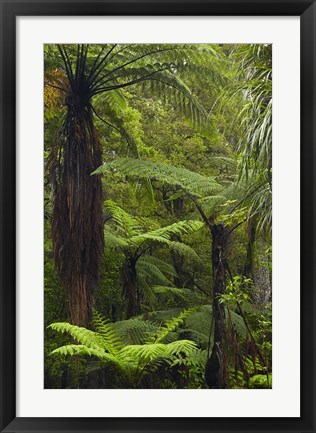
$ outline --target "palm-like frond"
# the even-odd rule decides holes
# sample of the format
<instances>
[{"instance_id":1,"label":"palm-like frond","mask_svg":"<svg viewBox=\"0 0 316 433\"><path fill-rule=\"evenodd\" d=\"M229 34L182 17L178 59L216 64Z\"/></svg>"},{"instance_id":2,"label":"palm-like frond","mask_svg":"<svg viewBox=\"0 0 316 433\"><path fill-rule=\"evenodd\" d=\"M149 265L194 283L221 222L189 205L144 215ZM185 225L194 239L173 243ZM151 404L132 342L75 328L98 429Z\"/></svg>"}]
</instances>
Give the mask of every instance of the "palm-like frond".
<instances>
[{"instance_id":1,"label":"palm-like frond","mask_svg":"<svg viewBox=\"0 0 316 433\"><path fill-rule=\"evenodd\" d=\"M271 190L272 178L272 46L265 44L241 46L233 55L237 60L236 64L242 65L237 70L239 78L234 90L242 99L242 108L239 115L242 137L237 149L241 155L239 166L239 182L246 182L246 189L256 190L256 194L252 194L249 201L252 213L258 214L259 228L269 233L271 232L272 212Z\"/></svg>"}]
</instances>

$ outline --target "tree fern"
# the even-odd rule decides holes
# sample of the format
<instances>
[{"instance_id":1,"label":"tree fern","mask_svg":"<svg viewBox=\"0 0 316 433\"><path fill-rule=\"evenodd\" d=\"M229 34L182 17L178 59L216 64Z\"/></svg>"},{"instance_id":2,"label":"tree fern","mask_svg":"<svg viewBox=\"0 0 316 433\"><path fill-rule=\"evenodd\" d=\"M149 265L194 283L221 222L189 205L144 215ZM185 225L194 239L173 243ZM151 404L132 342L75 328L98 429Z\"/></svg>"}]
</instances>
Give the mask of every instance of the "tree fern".
<instances>
[{"instance_id":1,"label":"tree fern","mask_svg":"<svg viewBox=\"0 0 316 433\"><path fill-rule=\"evenodd\" d=\"M108 248L119 248L125 256L122 275L122 279L123 289L126 293L127 303L126 313L128 318L137 315L140 311L141 304L144 300L148 305L153 305L155 301L155 294L151 287L152 285L157 284L167 286L172 285L172 281L167 276L176 277L176 273L173 267L160 259L148 254L148 250L159 247L168 245L172 242L174 237L180 238L198 230L203 226L203 222L191 220L180 221L164 227L155 228L147 231L143 228L145 222L143 218L137 218L133 217L111 200L105 202L105 207L108 217L108 221L105 226L104 233Z\"/></svg>"}]
</instances>

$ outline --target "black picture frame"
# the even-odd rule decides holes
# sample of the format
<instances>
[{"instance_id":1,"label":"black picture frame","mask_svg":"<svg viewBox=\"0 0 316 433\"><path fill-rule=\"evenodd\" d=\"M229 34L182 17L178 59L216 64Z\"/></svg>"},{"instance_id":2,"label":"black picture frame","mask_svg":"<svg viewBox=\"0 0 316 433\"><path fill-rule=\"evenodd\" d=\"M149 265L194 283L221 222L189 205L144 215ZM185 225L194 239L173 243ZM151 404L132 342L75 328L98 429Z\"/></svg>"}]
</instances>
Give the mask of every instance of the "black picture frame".
<instances>
[{"instance_id":1,"label":"black picture frame","mask_svg":"<svg viewBox=\"0 0 316 433\"><path fill-rule=\"evenodd\" d=\"M296 0L214 0L142 0L85 0L51 1L35 0L0 0L1 27L1 93L0 198L0 322L1 326L0 379L0 431L5 432L131 432L174 432L178 431L254 433L275 432L316 432L315 375L316 346L315 317L315 275L314 266L315 234L315 168L316 52L316 6L314 1ZM126 418L16 418L16 354L15 345L16 323L16 191L16 151L15 147L16 127L15 121L16 99L15 79L16 63L16 16L90 16L94 15L117 15L144 16L148 15L175 16L181 15L246 16L262 15L269 16L300 16L301 26L301 264L301 347L296 349L301 351L301 417L295 418Z\"/></svg>"}]
</instances>

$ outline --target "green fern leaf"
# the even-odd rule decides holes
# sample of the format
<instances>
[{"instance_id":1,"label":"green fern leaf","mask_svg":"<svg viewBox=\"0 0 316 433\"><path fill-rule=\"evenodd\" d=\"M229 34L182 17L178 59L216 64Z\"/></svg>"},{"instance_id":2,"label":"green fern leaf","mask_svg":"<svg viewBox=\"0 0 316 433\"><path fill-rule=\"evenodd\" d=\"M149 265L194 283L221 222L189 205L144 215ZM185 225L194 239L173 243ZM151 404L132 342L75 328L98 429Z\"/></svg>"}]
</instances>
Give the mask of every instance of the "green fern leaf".
<instances>
[{"instance_id":1,"label":"green fern leaf","mask_svg":"<svg viewBox=\"0 0 316 433\"><path fill-rule=\"evenodd\" d=\"M184 191L198 197L202 197L208 195L215 194L222 189L215 179L211 177L204 176L186 169L167 165L167 164L160 162L155 162L141 160L130 158L118 158L113 161L105 164L97 169L93 174L100 174L112 170L118 171L124 175L128 176L132 179L146 179L157 180L162 183L179 187Z\"/></svg>"},{"instance_id":2,"label":"green fern leaf","mask_svg":"<svg viewBox=\"0 0 316 433\"><path fill-rule=\"evenodd\" d=\"M72 325L68 323L63 322L61 323L53 323L47 327L63 334L67 333L77 341L81 344L89 348L104 351L106 348L106 344L103 339L101 335L98 334L83 327Z\"/></svg>"},{"instance_id":3,"label":"green fern leaf","mask_svg":"<svg viewBox=\"0 0 316 433\"><path fill-rule=\"evenodd\" d=\"M121 341L120 336L113 324L108 321L105 317L94 309L93 310L93 323L98 334L102 336L106 347L109 353L111 353L116 356L123 345Z\"/></svg>"},{"instance_id":4,"label":"green fern leaf","mask_svg":"<svg viewBox=\"0 0 316 433\"><path fill-rule=\"evenodd\" d=\"M117 359L112 355L101 350L90 348L86 346L82 345L66 345L58 348L52 351L49 355L54 355L73 356L77 355L90 356L95 356L104 362L107 362L115 364L119 363Z\"/></svg>"}]
</instances>

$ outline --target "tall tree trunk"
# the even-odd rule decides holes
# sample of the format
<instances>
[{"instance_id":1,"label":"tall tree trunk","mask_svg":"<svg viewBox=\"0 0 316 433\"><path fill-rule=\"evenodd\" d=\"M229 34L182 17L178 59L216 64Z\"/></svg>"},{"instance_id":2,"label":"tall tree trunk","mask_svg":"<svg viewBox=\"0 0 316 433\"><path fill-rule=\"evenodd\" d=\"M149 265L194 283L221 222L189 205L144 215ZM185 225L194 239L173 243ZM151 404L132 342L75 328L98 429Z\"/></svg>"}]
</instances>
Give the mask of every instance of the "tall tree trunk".
<instances>
[{"instance_id":1,"label":"tall tree trunk","mask_svg":"<svg viewBox=\"0 0 316 433\"><path fill-rule=\"evenodd\" d=\"M226 252L227 230L223 224L214 224L211 229L212 237L212 255L213 277L214 281L213 288L213 309L214 331L214 342L211 355L206 365L205 376L207 385L211 388L216 389L225 388L225 382L224 378L225 374L223 352L223 341L225 321L225 313L224 306L219 301L219 297L225 292L226 284L226 272L227 268L226 263Z\"/></svg>"},{"instance_id":2,"label":"tall tree trunk","mask_svg":"<svg viewBox=\"0 0 316 433\"><path fill-rule=\"evenodd\" d=\"M126 260L123 267L123 288L125 293L127 297L127 318L137 315L140 311L139 306L139 302L137 290L136 262L133 258L129 258L131 259Z\"/></svg>"},{"instance_id":3,"label":"tall tree trunk","mask_svg":"<svg viewBox=\"0 0 316 433\"><path fill-rule=\"evenodd\" d=\"M102 208L102 184L99 176L91 176L92 172L102 164L102 149L93 124L93 117L89 102L81 99L69 96L66 101L67 113L59 143L52 148L51 163L51 171L53 183L54 201L52 220L52 233L54 257L65 289L71 323L81 326L88 326L90 318L91 308L94 303L94 293L99 281L100 262L104 246Z\"/></svg>"}]
</instances>

